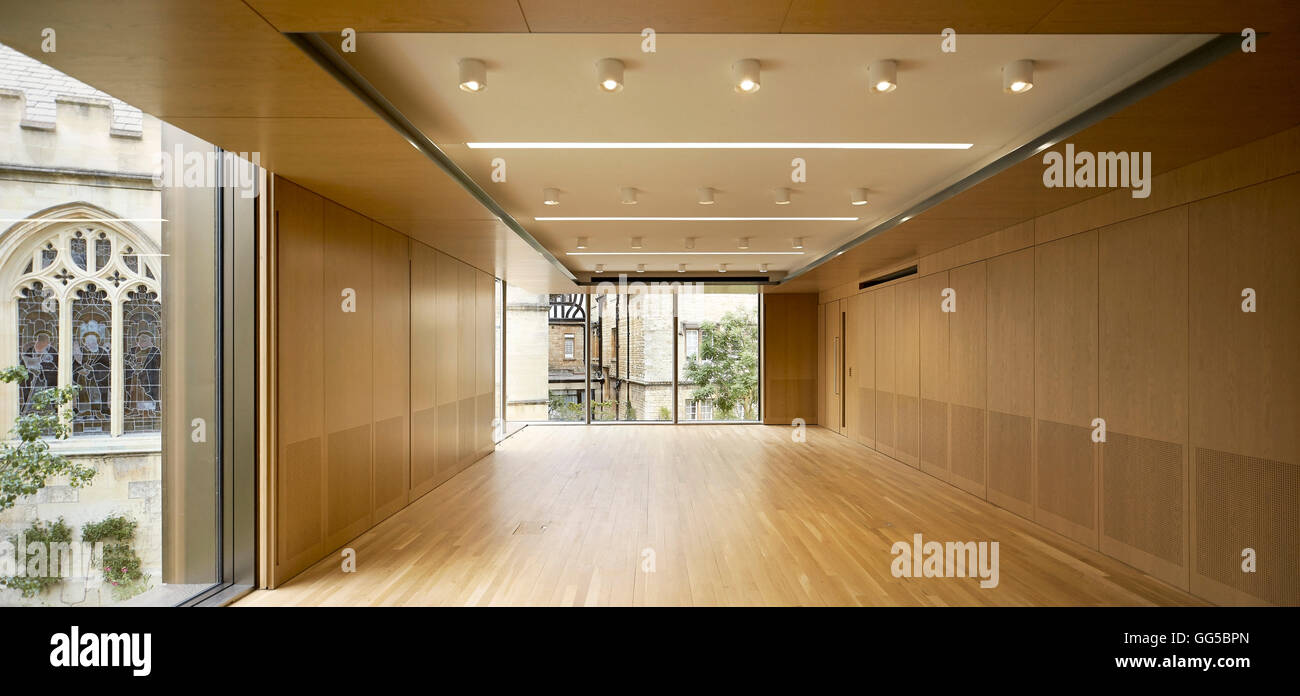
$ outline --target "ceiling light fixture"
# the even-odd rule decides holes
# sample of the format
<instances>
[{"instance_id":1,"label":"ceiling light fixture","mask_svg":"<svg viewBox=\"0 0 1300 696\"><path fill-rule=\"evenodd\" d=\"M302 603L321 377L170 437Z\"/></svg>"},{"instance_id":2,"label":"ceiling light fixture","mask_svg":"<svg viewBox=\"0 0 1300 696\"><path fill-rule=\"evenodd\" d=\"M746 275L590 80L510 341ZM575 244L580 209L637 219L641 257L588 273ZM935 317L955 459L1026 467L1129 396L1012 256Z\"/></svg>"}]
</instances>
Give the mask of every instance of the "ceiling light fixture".
<instances>
[{"instance_id":1,"label":"ceiling light fixture","mask_svg":"<svg viewBox=\"0 0 1300 696\"><path fill-rule=\"evenodd\" d=\"M597 79L599 88L603 91L613 93L623 90L624 74L624 63L620 60L612 58L603 58L596 62Z\"/></svg>"},{"instance_id":2,"label":"ceiling light fixture","mask_svg":"<svg viewBox=\"0 0 1300 696\"><path fill-rule=\"evenodd\" d=\"M761 264L760 265L760 272L765 273L769 272L768 271L768 265L767 263L763 263Z\"/></svg>"},{"instance_id":3,"label":"ceiling light fixture","mask_svg":"<svg viewBox=\"0 0 1300 696\"><path fill-rule=\"evenodd\" d=\"M686 270L686 264L680 262L677 266L677 272L680 273L684 273Z\"/></svg>"},{"instance_id":4,"label":"ceiling light fixture","mask_svg":"<svg viewBox=\"0 0 1300 696\"><path fill-rule=\"evenodd\" d=\"M645 265L643 264L637 264L636 268L636 272L640 273L644 273L645 271Z\"/></svg>"},{"instance_id":5,"label":"ceiling light fixture","mask_svg":"<svg viewBox=\"0 0 1300 696\"><path fill-rule=\"evenodd\" d=\"M642 237L631 237L630 244L631 248L636 249L641 249L643 246L643 241Z\"/></svg>"},{"instance_id":6,"label":"ceiling light fixture","mask_svg":"<svg viewBox=\"0 0 1300 696\"><path fill-rule=\"evenodd\" d=\"M893 60L879 60L870 64L868 68L869 90L874 93L880 94L892 92L897 88L897 62Z\"/></svg>"},{"instance_id":7,"label":"ceiling light fixture","mask_svg":"<svg viewBox=\"0 0 1300 696\"><path fill-rule=\"evenodd\" d=\"M790 202L790 188L781 187L774 190L774 202L778 205L788 205Z\"/></svg>"},{"instance_id":8,"label":"ceiling light fixture","mask_svg":"<svg viewBox=\"0 0 1300 696\"><path fill-rule=\"evenodd\" d=\"M859 217L799 217L793 216L771 217L640 217L630 216L616 217L548 216L537 216L532 219L541 222L701 222L744 222L773 221L788 222L792 221L809 222L840 222L859 221Z\"/></svg>"},{"instance_id":9,"label":"ceiling light fixture","mask_svg":"<svg viewBox=\"0 0 1300 696\"><path fill-rule=\"evenodd\" d=\"M576 248L581 250L587 248L587 237L578 237L576 243Z\"/></svg>"},{"instance_id":10,"label":"ceiling light fixture","mask_svg":"<svg viewBox=\"0 0 1300 696\"><path fill-rule=\"evenodd\" d=\"M487 85L486 66L484 62L478 59L466 58L460 60L458 64L459 70L459 86L461 90L472 93L483 91Z\"/></svg>"},{"instance_id":11,"label":"ceiling light fixture","mask_svg":"<svg viewBox=\"0 0 1300 696\"><path fill-rule=\"evenodd\" d=\"M544 205L553 206L559 205L559 200L558 198L559 194L558 189L552 188L545 188L543 192L544 194Z\"/></svg>"},{"instance_id":12,"label":"ceiling light fixture","mask_svg":"<svg viewBox=\"0 0 1300 696\"><path fill-rule=\"evenodd\" d=\"M599 274L604 272L605 266L602 264L596 264L595 267L595 273Z\"/></svg>"},{"instance_id":13,"label":"ceiling light fixture","mask_svg":"<svg viewBox=\"0 0 1300 696\"><path fill-rule=\"evenodd\" d=\"M488 142L465 142L469 149L771 149L794 150L829 149L856 150L963 150L973 148L973 143L907 142L722 142L712 141L690 142L652 142L648 141L634 142L595 142L561 141L550 142L524 141L510 142L506 141Z\"/></svg>"},{"instance_id":14,"label":"ceiling light fixture","mask_svg":"<svg viewBox=\"0 0 1300 696\"><path fill-rule=\"evenodd\" d=\"M703 187L698 189L697 188L698 202L701 205L711 205L715 203L714 196L714 189L707 187Z\"/></svg>"},{"instance_id":15,"label":"ceiling light fixture","mask_svg":"<svg viewBox=\"0 0 1300 696\"><path fill-rule=\"evenodd\" d=\"M721 264L718 264L718 272L721 273L726 273L727 271L727 264L723 263L719 263Z\"/></svg>"},{"instance_id":16,"label":"ceiling light fixture","mask_svg":"<svg viewBox=\"0 0 1300 696\"><path fill-rule=\"evenodd\" d=\"M792 249L804 249L803 241L803 237L797 237L792 239Z\"/></svg>"},{"instance_id":17,"label":"ceiling light fixture","mask_svg":"<svg viewBox=\"0 0 1300 696\"><path fill-rule=\"evenodd\" d=\"M743 237L738 240L738 248L743 250L749 248L749 240L747 237Z\"/></svg>"},{"instance_id":18,"label":"ceiling light fixture","mask_svg":"<svg viewBox=\"0 0 1300 696\"><path fill-rule=\"evenodd\" d=\"M1025 59L1010 62L1002 68L1003 84L1003 92L1010 94L1019 94L1029 91L1034 85L1034 61Z\"/></svg>"},{"instance_id":19,"label":"ceiling light fixture","mask_svg":"<svg viewBox=\"0 0 1300 696\"><path fill-rule=\"evenodd\" d=\"M624 187L620 189L621 203L627 205L637 205L637 189L630 187Z\"/></svg>"},{"instance_id":20,"label":"ceiling light fixture","mask_svg":"<svg viewBox=\"0 0 1300 696\"><path fill-rule=\"evenodd\" d=\"M804 255L804 251L654 251L641 251L614 252L610 251L578 251L564 252L568 256L593 256L597 257L616 256L634 256L638 257L651 256L739 256Z\"/></svg>"},{"instance_id":21,"label":"ceiling light fixture","mask_svg":"<svg viewBox=\"0 0 1300 696\"><path fill-rule=\"evenodd\" d=\"M860 206L868 204L867 193L867 189L863 188L858 188L853 192L851 204L855 206Z\"/></svg>"},{"instance_id":22,"label":"ceiling light fixture","mask_svg":"<svg viewBox=\"0 0 1300 696\"><path fill-rule=\"evenodd\" d=\"M733 64L732 68L734 88L737 93L752 93L758 91L761 85L760 76L760 62L755 59L743 59Z\"/></svg>"}]
</instances>

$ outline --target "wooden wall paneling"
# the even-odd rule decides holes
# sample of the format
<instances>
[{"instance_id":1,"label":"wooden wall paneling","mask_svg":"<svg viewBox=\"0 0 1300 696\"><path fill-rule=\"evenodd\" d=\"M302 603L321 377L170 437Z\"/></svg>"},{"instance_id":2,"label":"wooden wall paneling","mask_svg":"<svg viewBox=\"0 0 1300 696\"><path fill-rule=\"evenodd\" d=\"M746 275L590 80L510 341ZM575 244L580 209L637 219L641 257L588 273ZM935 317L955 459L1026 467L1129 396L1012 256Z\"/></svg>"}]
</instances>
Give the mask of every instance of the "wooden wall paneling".
<instances>
[{"instance_id":1,"label":"wooden wall paneling","mask_svg":"<svg viewBox=\"0 0 1300 696\"><path fill-rule=\"evenodd\" d=\"M942 312L943 291L950 286L948 272L944 271L919 278L917 282L919 355L920 368L919 387L921 403L920 469L947 482L950 478L948 442L950 385L949 380L949 314Z\"/></svg>"},{"instance_id":2,"label":"wooden wall paneling","mask_svg":"<svg viewBox=\"0 0 1300 696\"><path fill-rule=\"evenodd\" d=\"M461 383L459 354L461 345L459 319L460 304L459 291L460 263L451 257L439 252L437 256L436 323L436 340L432 351L436 357L437 369L437 466L434 485L442 483L458 471L459 457L458 443L460 387Z\"/></svg>"},{"instance_id":3,"label":"wooden wall paneling","mask_svg":"<svg viewBox=\"0 0 1300 696\"><path fill-rule=\"evenodd\" d=\"M277 401L276 540L273 585L282 582L311 564L324 553L324 439L323 420L324 408L322 302L323 245L323 199L277 176L275 183L275 215L277 231L277 258L293 260L280 264L277 270L277 393L282 397Z\"/></svg>"},{"instance_id":4,"label":"wooden wall paneling","mask_svg":"<svg viewBox=\"0 0 1300 696\"><path fill-rule=\"evenodd\" d=\"M373 338L374 302L371 261L371 222L360 215L328 200L324 204L324 232L323 297L324 363L324 420L326 441L325 530L325 550L336 548L371 526L373 406ZM348 311L344 295L349 289L354 293L356 311Z\"/></svg>"},{"instance_id":5,"label":"wooden wall paneling","mask_svg":"<svg viewBox=\"0 0 1300 696\"><path fill-rule=\"evenodd\" d=\"M920 380L918 283L914 278L895 285L896 325L895 382L896 397L895 416L896 431L895 438L895 458L914 467L919 466L921 418Z\"/></svg>"},{"instance_id":6,"label":"wooden wall paneling","mask_svg":"<svg viewBox=\"0 0 1300 696\"><path fill-rule=\"evenodd\" d=\"M830 386L829 378L830 372L830 362L828 358L829 347L826 317L828 310L826 304L819 304L817 312L817 398L816 402L817 416L817 424L828 428L828 409Z\"/></svg>"},{"instance_id":7,"label":"wooden wall paneling","mask_svg":"<svg viewBox=\"0 0 1300 696\"><path fill-rule=\"evenodd\" d=\"M410 485L410 423L412 374L410 368L411 324L410 239L375 222L372 226L372 273L374 288L373 368L374 373L373 412L373 522L378 523L407 504Z\"/></svg>"},{"instance_id":8,"label":"wooden wall paneling","mask_svg":"<svg viewBox=\"0 0 1300 696\"><path fill-rule=\"evenodd\" d=\"M821 425L838 433L843 433L842 393L844 372L842 360L841 311L842 302L838 300L823 304L823 343L826 379L825 400Z\"/></svg>"},{"instance_id":9,"label":"wooden wall paneling","mask_svg":"<svg viewBox=\"0 0 1300 696\"><path fill-rule=\"evenodd\" d=\"M1191 204L1189 212L1190 345L1191 592L1223 604L1300 604L1300 495L1300 372L1296 358L1300 353L1300 225L1300 175L1292 175ZM1244 548L1256 551L1256 572L1241 572ZM1255 290L1255 312L1243 312L1243 289Z\"/></svg>"},{"instance_id":10,"label":"wooden wall paneling","mask_svg":"<svg viewBox=\"0 0 1300 696\"><path fill-rule=\"evenodd\" d=\"M1045 526L1094 548L1098 546L1096 504L1098 447L1092 442L1092 421L1097 415L1097 385L1098 369L1097 342L1097 233L1092 231L1036 246L1035 273L1035 400L1036 434L1035 463L1036 499L1035 520Z\"/></svg>"},{"instance_id":11,"label":"wooden wall paneling","mask_svg":"<svg viewBox=\"0 0 1300 696\"><path fill-rule=\"evenodd\" d=\"M852 422L856 423L855 438L868 447L875 448L875 293L860 293L849 300L850 309L848 313L852 348L853 366L849 376L856 380L854 389L846 391L846 396L854 400L856 408Z\"/></svg>"},{"instance_id":12,"label":"wooden wall paneling","mask_svg":"<svg viewBox=\"0 0 1300 696\"><path fill-rule=\"evenodd\" d=\"M462 470L476 458L475 424L477 379L476 338L477 277L478 271L467 264L458 262L458 304L457 308L458 334L458 377L457 424L457 455L455 472Z\"/></svg>"},{"instance_id":13,"label":"wooden wall paneling","mask_svg":"<svg viewBox=\"0 0 1300 696\"><path fill-rule=\"evenodd\" d=\"M439 253L420 242L411 242L410 317L410 355L411 393L410 398L411 446L409 499L413 500L432 489L438 482L440 443L438 384L443 368L441 363L443 356L439 350L441 334L438 291Z\"/></svg>"},{"instance_id":14,"label":"wooden wall paneling","mask_svg":"<svg viewBox=\"0 0 1300 696\"><path fill-rule=\"evenodd\" d=\"M948 280L956 294L956 311L949 314L949 366L952 389L950 395L950 472L953 484L983 498L986 492L986 451L987 431L986 402L986 305L987 295L985 262L981 261L951 269Z\"/></svg>"},{"instance_id":15,"label":"wooden wall paneling","mask_svg":"<svg viewBox=\"0 0 1300 696\"><path fill-rule=\"evenodd\" d=\"M763 334L763 423L789 425L797 418L804 420L805 424L816 424L818 420L818 374L820 367L819 311L816 294L763 294L764 329Z\"/></svg>"},{"instance_id":16,"label":"wooden wall paneling","mask_svg":"<svg viewBox=\"0 0 1300 696\"><path fill-rule=\"evenodd\" d=\"M874 291L875 301L875 438L877 451L891 457L895 457L895 354L896 350L895 325L895 287L886 286Z\"/></svg>"},{"instance_id":17,"label":"wooden wall paneling","mask_svg":"<svg viewBox=\"0 0 1300 696\"><path fill-rule=\"evenodd\" d=\"M1189 588L1187 488L1188 389L1188 295L1187 206L1182 206L1107 227L1098 231L1098 286L1099 414L1107 423L1107 441L1099 446L1099 526L1101 551L1180 588Z\"/></svg>"},{"instance_id":18,"label":"wooden wall paneling","mask_svg":"<svg viewBox=\"0 0 1300 696\"><path fill-rule=\"evenodd\" d=\"M481 271L475 271L475 309L474 324L476 328L475 363L476 367L474 419L474 460L491 452L493 448L493 411L495 403L493 392L495 377L494 352L495 334L495 289L493 277Z\"/></svg>"},{"instance_id":19,"label":"wooden wall paneling","mask_svg":"<svg viewBox=\"0 0 1300 696\"><path fill-rule=\"evenodd\" d=\"M1034 302L1035 250L1030 248L990 259L987 263L986 338L987 377L988 447L986 499L1028 519L1033 519L1034 500L1033 461L1034 374Z\"/></svg>"},{"instance_id":20,"label":"wooden wall paneling","mask_svg":"<svg viewBox=\"0 0 1300 696\"><path fill-rule=\"evenodd\" d=\"M856 307L854 303L855 295L847 297L840 301L842 324L843 367L844 371L842 398L844 416L842 434L849 439L858 440L860 427L858 385L859 378L854 369L857 362L858 340L854 314Z\"/></svg>"}]
</instances>

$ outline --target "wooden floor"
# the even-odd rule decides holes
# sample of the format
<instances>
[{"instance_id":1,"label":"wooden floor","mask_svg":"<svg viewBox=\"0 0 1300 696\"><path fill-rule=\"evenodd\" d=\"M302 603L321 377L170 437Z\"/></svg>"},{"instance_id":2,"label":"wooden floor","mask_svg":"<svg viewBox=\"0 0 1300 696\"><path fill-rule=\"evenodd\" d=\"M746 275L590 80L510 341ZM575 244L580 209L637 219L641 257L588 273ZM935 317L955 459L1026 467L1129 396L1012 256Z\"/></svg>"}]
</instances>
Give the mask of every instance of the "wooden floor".
<instances>
[{"instance_id":1,"label":"wooden floor","mask_svg":"<svg viewBox=\"0 0 1300 696\"><path fill-rule=\"evenodd\" d=\"M356 573L342 573L340 555L327 558L276 590L249 594L238 605L1080 605L1202 604L1196 598L924 474L820 428L808 428L806 443L792 442L790 427L749 425L623 426L531 426L504 441L495 452L354 541ZM999 541L999 586L982 590L976 578L896 578L891 575L892 544L920 532L927 541ZM652 552L653 573L642 570Z\"/></svg>"}]
</instances>

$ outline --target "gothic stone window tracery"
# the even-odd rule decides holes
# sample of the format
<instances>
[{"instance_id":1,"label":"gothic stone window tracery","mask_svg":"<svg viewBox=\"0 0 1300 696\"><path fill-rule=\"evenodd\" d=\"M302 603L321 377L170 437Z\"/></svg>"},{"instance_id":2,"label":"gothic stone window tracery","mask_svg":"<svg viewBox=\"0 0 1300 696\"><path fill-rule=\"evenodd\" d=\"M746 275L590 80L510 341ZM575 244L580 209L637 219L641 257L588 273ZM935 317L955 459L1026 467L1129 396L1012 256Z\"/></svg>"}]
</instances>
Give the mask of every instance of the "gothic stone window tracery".
<instances>
[{"instance_id":1,"label":"gothic stone window tracery","mask_svg":"<svg viewBox=\"0 0 1300 696\"><path fill-rule=\"evenodd\" d=\"M18 362L29 370L29 379L19 387L17 414L31 412L33 396L40 390L63 384L81 387L75 406L74 436L158 432L161 425L160 378L163 358L162 323L156 255L144 254L146 242L94 221L71 221L50 225L35 232L33 243L20 243L11 257L2 261L0 268L21 268L11 295L16 323Z\"/></svg>"}]
</instances>

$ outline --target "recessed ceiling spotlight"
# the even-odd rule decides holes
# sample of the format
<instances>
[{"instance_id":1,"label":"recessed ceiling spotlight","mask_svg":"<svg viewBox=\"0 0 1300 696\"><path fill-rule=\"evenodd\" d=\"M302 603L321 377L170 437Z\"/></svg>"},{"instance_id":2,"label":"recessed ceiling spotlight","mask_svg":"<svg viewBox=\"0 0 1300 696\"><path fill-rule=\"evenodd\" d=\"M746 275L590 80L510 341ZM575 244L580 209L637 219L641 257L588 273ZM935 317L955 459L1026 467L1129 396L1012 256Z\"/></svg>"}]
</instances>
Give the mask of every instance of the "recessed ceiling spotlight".
<instances>
[{"instance_id":1,"label":"recessed ceiling spotlight","mask_svg":"<svg viewBox=\"0 0 1300 696\"><path fill-rule=\"evenodd\" d=\"M605 58L597 61L596 66L598 85L601 90L607 92L618 92L623 89L624 75L624 63L620 60L612 58Z\"/></svg>"},{"instance_id":2,"label":"recessed ceiling spotlight","mask_svg":"<svg viewBox=\"0 0 1300 696\"><path fill-rule=\"evenodd\" d=\"M745 237L738 239L738 248L743 250L749 248L749 238Z\"/></svg>"},{"instance_id":3,"label":"recessed ceiling spotlight","mask_svg":"<svg viewBox=\"0 0 1300 696\"><path fill-rule=\"evenodd\" d=\"M792 248L797 249L804 249L803 238L797 237L798 238L793 238L792 243Z\"/></svg>"},{"instance_id":4,"label":"recessed ceiling spotlight","mask_svg":"<svg viewBox=\"0 0 1300 696\"><path fill-rule=\"evenodd\" d=\"M677 272L680 273L684 273L686 270L686 264L680 262L677 266Z\"/></svg>"},{"instance_id":5,"label":"recessed ceiling spotlight","mask_svg":"<svg viewBox=\"0 0 1300 696\"><path fill-rule=\"evenodd\" d=\"M865 188L858 188L853 192L851 204L855 206L860 206L868 204L867 191Z\"/></svg>"},{"instance_id":6,"label":"recessed ceiling spotlight","mask_svg":"<svg viewBox=\"0 0 1300 696\"><path fill-rule=\"evenodd\" d=\"M576 249L586 249L588 241L586 237L578 237L576 243Z\"/></svg>"},{"instance_id":7,"label":"recessed ceiling spotlight","mask_svg":"<svg viewBox=\"0 0 1300 696\"><path fill-rule=\"evenodd\" d=\"M711 205L715 203L714 196L714 190L709 187L703 187L698 189L697 188L698 202L701 205Z\"/></svg>"},{"instance_id":8,"label":"recessed ceiling spotlight","mask_svg":"<svg viewBox=\"0 0 1300 696\"><path fill-rule=\"evenodd\" d=\"M643 241L642 237L631 237L630 244L631 248L636 249L641 249L643 246Z\"/></svg>"},{"instance_id":9,"label":"recessed ceiling spotlight","mask_svg":"<svg viewBox=\"0 0 1300 696\"><path fill-rule=\"evenodd\" d=\"M596 264L595 267L595 273L603 273L605 269L604 265L602 264Z\"/></svg>"},{"instance_id":10,"label":"recessed ceiling spotlight","mask_svg":"<svg viewBox=\"0 0 1300 696\"><path fill-rule=\"evenodd\" d=\"M621 203L627 205L637 205L637 189L630 187L623 187L620 189Z\"/></svg>"},{"instance_id":11,"label":"recessed ceiling spotlight","mask_svg":"<svg viewBox=\"0 0 1300 696\"><path fill-rule=\"evenodd\" d=\"M871 92L881 94L894 91L897 87L897 63L893 60L878 60L869 65L868 70L869 88Z\"/></svg>"},{"instance_id":12,"label":"recessed ceiling spotlight","mask_svg":"<svg viewBox=\"0 0 1300 696\"><path fill-rule=\"evenodd\" d=\"M760 265L760 272L765 273L769 272L768 271L768 265L767 263L763 263L761 264Z\"/></svg>"},{"instance_id":13,"label":"recessed ceiling spotlight","mask_svg":"<svg viewBox=\"0 0 1300 696\"><path fill-rule=\"evenodd\" d=\"M472 93L476 93L485 89L487 85L486 66L484 62L478 59L467 58L459 60L459 86L461 90Z\"/></svg>"},{"instance_id":14,"label":"recessed ceiling spotlight","mask_svg":"<svg viewBox=\"0 0 1300 696\"><path fill-rule=\"evenodd\" d=\"M637 264L636 268L636 272L640 273L644 273L645 271L645 265L643 264Z\"/></svg>"},{"instance_id":15,"label":"recessed ceiling spotlight","mask_svg":"<svg viewBox=\"0 0 1300 696\"><path fill-rule=\"evenodd\" d=\"M774 202L778 205L788 205L790 202L790 189L783 187L775 189L774 194Z\"/></svg>"},{"instance_id":16,"label":"recessed ceiling spotlight","mask_svg":"<svg viewBox=\"0 0 1300 696\"><path fill-rule=\"evenodd\" d=\"M558 189L552 188L544 188L544 205L553 206L559 205L559 200L558 198L559 194Z\"/></svg>"},{"instance_id":17,"label":"recessed ceiling spotlight","mask_svg":"<svg viewBox=\"0 0 1300 696\"><path fill-rule=\"evenodd\" d=\"M732 67L734 86L735 91L739 93L752 93L758 91L761 85L760 78L760 62L755 59L744 59L734 63Z\"/></svg>"},{"instance_id":18,"label":"recessed ceiling spotlight","mask_svg":"<svg viewBox=\"0 0 1300 696\"><path fill-rule=\"evenodd\" d=\"M695 239L691 237L684 238L684 245L685 249L695 249Z\"/></svg>"},{"instance_id":19,"label":"recessed ceiling spotlight","mask_svg":"<svg viewBox=\"0 0 1300 696\"><path fill-rule=\"evenodd\" d=\"M722 263L718 264L718 272L721 273L726 273L727 271L727 264L725 263Z\"/></svg>"},{"instance_id":20,"label":"recessed ceiling spotlight","mask_svg":"<svg viewBox=\"0 0 1300 696\"><path fill-rule=\"evenodd\" d=\"M1003 92L1010 94L1019 94L1029 91L1034 85L1034 60L1023 59L1010 62L1002 68L1003 82Z\"/></svg>"}]
</instances>

